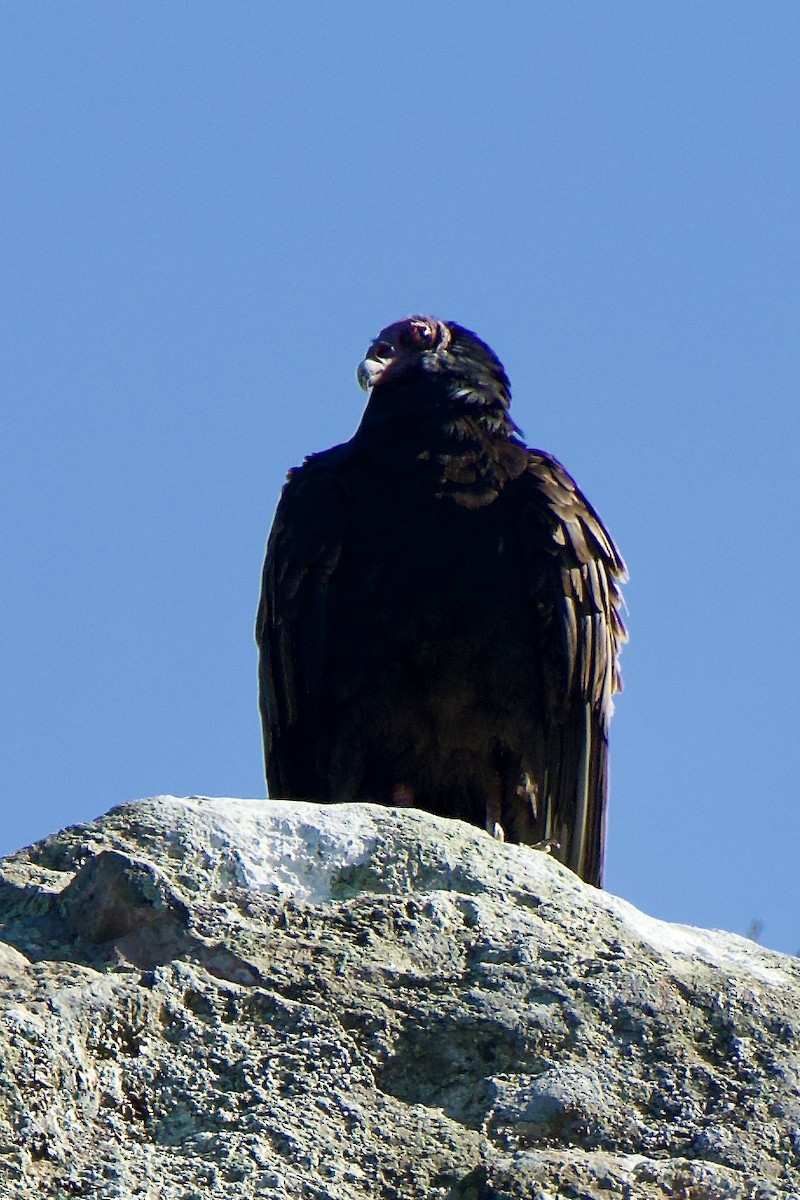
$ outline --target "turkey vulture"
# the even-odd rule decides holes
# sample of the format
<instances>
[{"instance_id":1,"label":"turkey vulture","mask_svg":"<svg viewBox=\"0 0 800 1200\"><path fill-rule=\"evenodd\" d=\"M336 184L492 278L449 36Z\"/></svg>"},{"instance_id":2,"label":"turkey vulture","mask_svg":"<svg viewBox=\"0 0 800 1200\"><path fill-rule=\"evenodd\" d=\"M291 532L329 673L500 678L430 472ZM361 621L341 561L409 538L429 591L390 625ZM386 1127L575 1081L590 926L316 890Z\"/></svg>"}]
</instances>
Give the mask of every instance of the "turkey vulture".
<instances>
[{"instance_id":1,"label":"turkey vulture","mask_svg":"<svg viewBox=\"0 0 800 1200\"><path fill-rule=\"evenodd\" d=\"M360 424L351 440L311 456L288 476L269 537L256 630L267 779L271 796L329 802L358 799L419 808L470 822L510 841L544 845L585 880L602 885L609 726L613 692L619 688L618 651L625 638L620 587L626 576L624 564L603 523L559 461L525 445L509 413L510 385L500 360L479 337L455 323L415 315L387 327L371 345L356 374L369 399Z\"/></svg>"}]
</instances>

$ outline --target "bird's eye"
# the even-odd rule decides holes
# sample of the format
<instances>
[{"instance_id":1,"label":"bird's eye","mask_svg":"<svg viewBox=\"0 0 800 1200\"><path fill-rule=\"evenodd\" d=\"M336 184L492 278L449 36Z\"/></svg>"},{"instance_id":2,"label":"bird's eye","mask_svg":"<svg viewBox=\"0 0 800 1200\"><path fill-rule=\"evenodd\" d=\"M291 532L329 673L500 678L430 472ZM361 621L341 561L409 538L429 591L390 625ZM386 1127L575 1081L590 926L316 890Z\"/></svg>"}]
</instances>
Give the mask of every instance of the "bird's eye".
<instances>
[{"instance_id":1,"label":"bird's eye","mask_svg":"<svg viewBox=\"0 0 800 1200\"><path fill-rule=\"evenodd\" d=\"M409 345L416 348L429 348L433 343L434 339L434 335L433 331L427 323L419 322L415 322L410 324L403 336L403 340Z\"/></svg>"}]
</instances>

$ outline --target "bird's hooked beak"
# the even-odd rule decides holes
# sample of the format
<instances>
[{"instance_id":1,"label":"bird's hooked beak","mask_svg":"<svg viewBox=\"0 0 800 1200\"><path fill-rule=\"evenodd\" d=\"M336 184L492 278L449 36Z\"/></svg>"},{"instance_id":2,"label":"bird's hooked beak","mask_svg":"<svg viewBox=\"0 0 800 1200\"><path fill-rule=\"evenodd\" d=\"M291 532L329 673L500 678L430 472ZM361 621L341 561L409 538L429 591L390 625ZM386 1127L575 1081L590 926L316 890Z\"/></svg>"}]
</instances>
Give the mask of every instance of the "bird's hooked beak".
<instances>
[{"instance_id":1,"label":"bird's hooked beak","mask_svg":"<svg viewBox=\"0 0 800 1200\"><path fill-rule=\"evenodd\" d=\"M381 382L388 370L395 360L396 355L394 346L385 341L377 340L370 345L366 355L357 368L357 380L362 389L367 391Z\"/></svg>"}]
</instances>

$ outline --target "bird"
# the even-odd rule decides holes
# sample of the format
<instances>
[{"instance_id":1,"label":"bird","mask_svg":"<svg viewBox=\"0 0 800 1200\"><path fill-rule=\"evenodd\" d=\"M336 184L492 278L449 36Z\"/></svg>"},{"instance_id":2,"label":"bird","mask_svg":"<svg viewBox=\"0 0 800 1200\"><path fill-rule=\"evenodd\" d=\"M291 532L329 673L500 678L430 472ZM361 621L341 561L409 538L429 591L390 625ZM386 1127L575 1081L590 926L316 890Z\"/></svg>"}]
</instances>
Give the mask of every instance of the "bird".
<instances>
[{"instance_id":1,"label":"bird","mask_svg":"<svg viewBox=\"0 0 800 1200\"><path fill-rule=\"evenodd\" d=\"M357 379L369 398L351 439L310 456L288 474L269 534L256 627L266 774L270 797L331 803L357 800L424 810L481 827L499 839L544 848L588 883L602 887L608 793L609 726L615 692L620 689L619 652L627 637L621 586L627 578L626 566L605 525L563 466L550 454L528 447L510 414L511 388L504 367L490 347L466 327L426 315L412 315L383 328L358 367Z\"/></svg>"}]
</instances>

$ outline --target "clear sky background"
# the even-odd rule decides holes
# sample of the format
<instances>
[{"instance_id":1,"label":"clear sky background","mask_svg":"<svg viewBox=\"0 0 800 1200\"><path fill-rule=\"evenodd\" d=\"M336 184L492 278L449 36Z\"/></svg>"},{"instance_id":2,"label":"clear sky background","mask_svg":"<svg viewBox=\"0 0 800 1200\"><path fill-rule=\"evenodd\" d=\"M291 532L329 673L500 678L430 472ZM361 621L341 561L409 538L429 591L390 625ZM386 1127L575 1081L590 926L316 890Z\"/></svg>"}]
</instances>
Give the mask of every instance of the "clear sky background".
<instances>
[{"instance_id":1,"label":"clear sky background","mask_svg":"<svg viewBox=\"0 0 800 1200\"><path fill-rule=\"evenodd\" d=\"M118 0L9 0L0 11L0 301L2 305L2 727L0 853L129 799L158 793L264 796L252 630L265 540L286 469L354 431L364 402L353 373L370 339L384 324L416 310L454 319L477 331L503 359L514 385L514 415L529 443L557 454L605 518L629 564L630 639L613 733L607 886L657 917L741 931L761 919L765 945L800 950L799 692L797 523L800 345L800 7L795 0L708 0L704 4L603 0L294 3Z\"/></svg>"}]
</instances>

